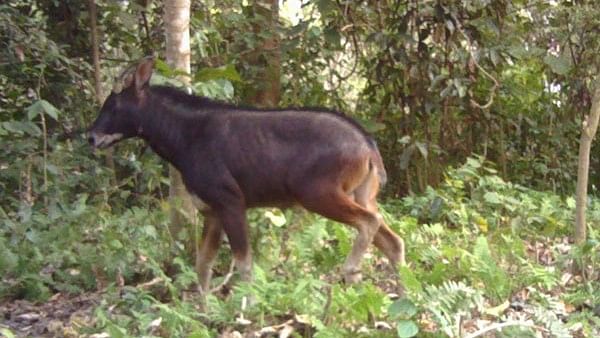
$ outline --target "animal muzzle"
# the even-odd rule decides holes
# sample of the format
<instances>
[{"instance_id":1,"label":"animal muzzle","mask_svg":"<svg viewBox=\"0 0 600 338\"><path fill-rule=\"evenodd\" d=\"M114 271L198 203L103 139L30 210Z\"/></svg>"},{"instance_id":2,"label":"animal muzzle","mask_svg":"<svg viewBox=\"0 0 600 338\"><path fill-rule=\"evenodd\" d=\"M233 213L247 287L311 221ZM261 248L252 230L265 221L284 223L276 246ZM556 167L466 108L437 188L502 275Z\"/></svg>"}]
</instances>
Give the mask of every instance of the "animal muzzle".
<instances>
[{"instance_id":1,"label":"animal muzzle","mask_svg":"<svg viewBox=\"0 0 600 338\"><path fill-rule=\"evenodd\" d=\"M123 134L119 133L111 134L105 134L94 132L88 132L88 142L92 147L102 149L110 146L123 138Z\"/></svg>"}]
</instances>

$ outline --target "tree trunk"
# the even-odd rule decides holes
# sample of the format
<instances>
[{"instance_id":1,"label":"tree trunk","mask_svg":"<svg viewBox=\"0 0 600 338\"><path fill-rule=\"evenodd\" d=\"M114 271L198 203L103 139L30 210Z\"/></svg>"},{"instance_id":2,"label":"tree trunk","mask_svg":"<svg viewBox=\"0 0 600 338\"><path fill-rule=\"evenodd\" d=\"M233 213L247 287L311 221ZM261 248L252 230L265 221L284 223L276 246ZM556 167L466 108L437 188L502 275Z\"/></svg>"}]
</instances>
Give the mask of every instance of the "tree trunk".
<instances>
[{"instance_id":1,"label":"tree trunk","mask_svg":"<svg viewBox=\"0 0 600 338\"><path fill-rule=\"evenodd\" d=\"M99 57L99 45L97 29L97 12L95 0L88 0L88 9L90 22L92 58L94 81L95 98L99 105L102 105L104 100L104 96L101 85L101 73ZM92 264L92 270L96 279L96 286L97 290L103 290L108 284L107 278L102 268L101 268L96 264ZM116 180L113 156L113 152L112 147L106 150L106 159L105 157L106 165L112 170L113 174L111 181L113 185L116 185Z\"/></svg>"},{"instance_id":2,"label":"tree trunk","mask_svg":"<svg viewBox=\"0 0 600 338\"><path fill-rule=\"evenodd\" d=\"M102 104L103 100L103 97L101 85L101 77L99 57L99 46L97 30L97 23L96 19L97 13L96 7L95 0L88 0L88 6L90 21L91 40L92 54L92 60L94 72L94 80L95 96L98 103Z\"/></svg>"},{"instance_id":3,"label":"tree trunk","mask_svg":"<svg viewBox=\"0 0 600 338\"><path fill-rule=\"evenodd\" d=\"M280 58L280 45L277 31L279 4L279 0L255 0L253 3L253 14L256 21L254 25L254 33L258 36L264 36L266 32L267 37L257 46L255 50L246 57L247 62L260 69L255 79L253 79L254 85L246 99L249 104L262 107L274 107L278 105L280 97L280 77L281 73Z\"/></svg>"},{"instance_id":4,"label":"tree trunk","mask_svg":"<svg viewBox=\"0 0 600 338\"><path fill-rule=\"evenodd\" d=\"M102 105L104 100L104 94L101 85L101 74L99 56L99 45L97 27L97 12L95 0L88 0L88 7L90 22L91 39L92 57L92 61L94 72L94 86L96 99L99 105ZM113 174L111 181L112 185L116 185L115 166L113 156L113 148L108 148L106 151L106 156L105 160L106 164L111 170Z\"/></svg>"},{"instance_id":5,"label":"tree trunk","mask_svg":"<svg viewBox=\"0 0 600 338\"><path fill-rule=\"evenodd\" d=\"M187 74L191 74L190 57L191 57L189 28L191 0L165 0L164 5L164 16L166 39L166 60L170 67L183 71ZM169 169L170 174L171 226L171 235L176 239L186 223L191 223L193 227L194 231L190 233L189 239L184 243L185 249L188 254L193 254L195 241L194 238L198 228L197 212L193 204L192 200L185 187L182 180L181 175L174 167L170 166ZM190 78L185 76L180 78L184 83L189 83Z\"/></svg>"},{"instance_id":6,"label":"tree trunk","mask_svg":"<svg viewBox=\"0 0 600 338\"><path fill-rule=\"evenodd\" d=\"M589 168L589 160L592 141L596 133L600 117L600 81L596 86L593 97L590 114L584 118L580 140L577 183L576 190L575 243L583 243L586 239L586 213L587 192Z\"/></svg>"},{"instance_id":7,"label":"tree trunk","mask_svg":"<svg viewBox=\"0 0 600 338\"><path fill-rule=\"evenodd\" d=\"M276 107L280 99L280 74L281 70L280 63L280 46L277 29L278 22L279 0L254 0L252 3L252 10L249 16L253 21L253 31L257 39L260 39L253 51L244 57L245 61L257 70L250 79L252 86L249 86L247 91L244 96L244 101L253 106L269 108ZM258 240L261 236L260 231L260 227L256 227L251 237L255 239L251 244L254 252L258 252Z\"/></svg>"}]
</instances>

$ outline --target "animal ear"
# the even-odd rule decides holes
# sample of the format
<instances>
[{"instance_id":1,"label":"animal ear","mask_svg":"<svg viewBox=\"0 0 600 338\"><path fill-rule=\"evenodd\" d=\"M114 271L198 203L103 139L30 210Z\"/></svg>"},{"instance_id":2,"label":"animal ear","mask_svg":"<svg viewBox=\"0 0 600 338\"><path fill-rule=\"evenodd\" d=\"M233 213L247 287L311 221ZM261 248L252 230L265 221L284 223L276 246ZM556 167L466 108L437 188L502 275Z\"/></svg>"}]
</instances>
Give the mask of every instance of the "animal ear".
<instances>
[{"instance_id":1,"label":"animal ear","mask_svg":"<svg viewBox=\"0 0 600 338\"><path fill-rule=\"evenodd\" d=\"M148 84L152 75L154 64L154 57L146 57L139 63L136 69L135 74L135 82L136 92L140 92L144 86Z\"/></svg>"},{"instance_id":2,"label":"animal ear","mask_svg":"<svg viewBox=\"0 0 600 338\"><path fill-rule=\"evenodd\" d=\"M114 79L113 85L112 92L116 94L119 94L122 90L127 88L131 86L133 82L134 78L131 69L126 69L126 70L122 72L119 76Z\"/></svg>"}]
</instances>

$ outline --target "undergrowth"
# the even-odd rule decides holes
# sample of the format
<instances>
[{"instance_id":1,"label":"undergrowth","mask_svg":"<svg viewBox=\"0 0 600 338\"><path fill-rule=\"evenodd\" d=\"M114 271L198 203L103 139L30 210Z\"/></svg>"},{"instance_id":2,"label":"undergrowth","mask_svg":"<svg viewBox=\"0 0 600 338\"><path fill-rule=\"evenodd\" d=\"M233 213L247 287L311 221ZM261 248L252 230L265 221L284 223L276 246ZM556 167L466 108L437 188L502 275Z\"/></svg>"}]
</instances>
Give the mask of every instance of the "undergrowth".
<instances>
[{"instance_id":1,"label":"undergrowth","mask_svg":"<svg viewBox=\"0 0 600 338\"><path fill-rule=\"evenodd\" d=\"M521 337L541 334L561 337L600 335L597 307L600 303L598 228L589 226L590 239L580 247L569 242L575 205L573 198L533 190L505 181L482 158L471 158L463 166L448 171L443 184L420 195L388 201L382 205L382 212L389 225L406 239L408 267L399 268L405 296L399 299L396 279L379 253L373 251L363 260L364 282L350 286L341 284L339 269L350 249L354 233L347 227L299 210L254 210L249 213L255 262L253 283L242 283L235 278L221 290L208 296L203 310L193 286L197 280L190 261L180 251L168 231L168 205L153 197L132 198L130 189L58 195L49 198L47 203L22 204L15 200L1 206L0 267L2 278L0 295L6 302L21 298L43 302L56 293L77 294L99 290L99 301L90 320L75 327L80 334L106 333L112 337L170 336L211 337L224 332L259 332L291 330L298 336L334 337L347 336L383 337L388 336L460 337L497 323L506 323L499 337ZM212 286L222 283L230 263L229 250L221 250ZM590 224L600 223L600 199L590 198L588 211ZM70 186L59 186L56 190L74 190L92 182L70 182ZM89 168L97 173L97 180L109 180L103 168ZM177 268L171 277L164 270L166 263ZM129 162L135 172L139 160L130 158ZM571 273L575 262L581 269L580 273Z\"/></svg>"}]
</instances>

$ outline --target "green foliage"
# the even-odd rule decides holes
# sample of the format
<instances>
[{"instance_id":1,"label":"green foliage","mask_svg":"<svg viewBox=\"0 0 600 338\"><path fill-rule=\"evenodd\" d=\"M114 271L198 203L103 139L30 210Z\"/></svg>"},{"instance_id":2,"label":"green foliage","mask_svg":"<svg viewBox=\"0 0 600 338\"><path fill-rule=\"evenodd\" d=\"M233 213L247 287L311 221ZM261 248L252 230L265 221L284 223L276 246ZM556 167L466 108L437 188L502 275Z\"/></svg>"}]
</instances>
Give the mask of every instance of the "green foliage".
<instances>
[{"instance_id":1,"label":"green foliage","mask_svg":"<svg viewBox=\"0 0 600 338\"><path fill-rule=\"evenodd\" d=\"M192 303L176 302L167 305L157 300L150 294L142 290L131 287L127 287L122 290L119 299L106 299L95 311L96 325L96 330L105 330L113 337L125 337L156 336L159 330L164 330L170 334L179 336L188 334L203 337L210 336L210 330L201 322L202 318Z\"/></svg>"},{"instance_id":2,"label":"green foliage","mask_svg":"<svg viewBox=\"0 0 600 338\"><path fill-rule=\"evenodd\" d=\"M404 298L392 303L388 309L388 313L392 319L397 320L397 329L398 337L405 338L414 336L419 332L418 327L416 323L411 319L417 312L417 307L408 299Z\"/></svg>"},{"instance_id":3,"label":"green foliage","mask_svg":"<svg viewBox=\"0 0 600 338\"><path fill-rule=\"evenodd\" d=\"M391 179L387 192L392 196L413 192L402 199L389 199L380 210L391 227L405 238L409 265L398 269L406 297L392 301L395 283L378 252L363 260L364 282L351 286L339 284L339 268L351 249L354 232L345 226L307 213L269 209L249 212L256 267L252 284L238 281L209 296L203 313L193 287L198 280L189 259L168 231L167 166L137 142L122 143L116 148L114 169L104 164L105 152L91 153L81 135L99 110L94 99L86 1L10 1L0 6L0 144L0 192L0 299L6 303L23 299L43 302L57 294L78 295L99 291L93 319L75 326L79 334L105 333L115 337L162 336L214 337L227 331L252 332L291 321L298 337L458 336L482 322L503 322L524 318L534 325L505 327L497 336L534 336L542 331L553 336L598 336L600 242L600 202L595 195L588 199L589 240L578 247L569 243L575 202L572 196L581 113L589 110L589 90L598 62L598 7L591 1L551 4L541 1L394 2L306 1L298 22L282 16L273 31L257 29L266 21L257 4L234 0L193 2L191 89L198 94L240 103L261 85L262 70L273 51L257 49L272 38L279 42L282 94L281 105L330 107L347 111L377 136ZM164 50L162 1L98 1L103 90L125 65L145 55L157 53L157 71L152 82L182 87L176 77L183 74L168 67L158 52ZM232 255L223 249L215 266L214 286L223 281ZM592 157L592 183L599 174L598 158ZM486 109L472 103L483 103L494 93L494 102ZM0 334L11 337L18 331L1 326ZM572 276L573 261L583 270ZM482 69L500 82L498 89Z\"/></svg>"}]
</instances>

